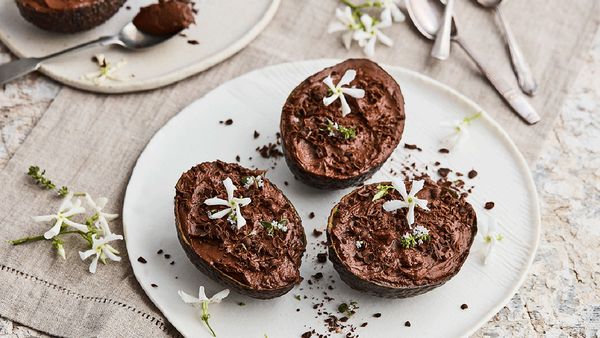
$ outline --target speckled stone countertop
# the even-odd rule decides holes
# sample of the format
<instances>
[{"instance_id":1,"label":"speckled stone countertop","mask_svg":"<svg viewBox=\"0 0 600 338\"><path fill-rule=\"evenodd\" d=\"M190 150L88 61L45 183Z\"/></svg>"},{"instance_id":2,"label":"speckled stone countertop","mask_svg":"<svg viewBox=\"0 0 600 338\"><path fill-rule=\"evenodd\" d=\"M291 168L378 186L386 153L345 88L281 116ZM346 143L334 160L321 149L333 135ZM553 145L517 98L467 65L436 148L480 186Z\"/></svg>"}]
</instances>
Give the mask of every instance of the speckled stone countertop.
<instances>
[{"instance_id":1,"label":"speckled stone countertop","mask_svg":"<svg viewBox=\"0 0 600 338\"><path fill-rule=\"evenodd\" d=\"M600 31L597 31L592 49L584 56L586 63L570 91L556 123L545 144L542 154L532 169L541 201L542 213L543 235L536 257L528 278L518 292L504 308L476 333L474 337L532 337L536 336L559 337L581 337L600 338L600 226ZM0 92L0 169L4 166L35 125L59 91L62 86L40 75L34 74L8 84ZM0 317L0 337L47 337L37 332ZM0 43L0 64L9 61L12 57Z\"/></svg>"}]
</instances>

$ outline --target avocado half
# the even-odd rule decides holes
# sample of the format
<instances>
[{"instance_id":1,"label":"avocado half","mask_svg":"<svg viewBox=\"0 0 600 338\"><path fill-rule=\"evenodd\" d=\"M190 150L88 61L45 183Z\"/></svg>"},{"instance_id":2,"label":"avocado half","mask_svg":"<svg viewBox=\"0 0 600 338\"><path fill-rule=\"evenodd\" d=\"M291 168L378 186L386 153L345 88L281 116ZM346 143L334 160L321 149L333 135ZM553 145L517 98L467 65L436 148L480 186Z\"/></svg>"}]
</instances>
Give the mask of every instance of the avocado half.
<instances>
[{"instance_id":1,"label":"avocado half","mask_svg":"<svg viewBox=\"0 0 600 338\"><path fill-rule=\"evenodd\" d=\"M62 33L75 33L91 29L103 23L114 15L120 8L124 4L126 0L88 0L76 5L66 5L61 8L49 6L45 0L15 0L18 8L21 14L27 21L44 30Z\"/></svg>"},{"instance_id":2,"label":"avocado half","mask_svg":"<svg viewBox=\"0 0 600 338\"><path fill-rule=\"evenodd\" d=\"M287 165L295 176L305 184L322 189L340 189L361 184L375 173L390 156L401 140L405 123L404 99L400 87L393 77L377 64L367 59L349 59L330 67L326 68L312 75L299 84L289 95L282 109L280 124L283 151ZM322 100L332 93L323 81L330 76L334 84L338 84L345 73L355 71L355 78L345 88L355 87L364 90L364 97L358 98L346 95L345 98L352 112L344 116L339 98L326 106ZM334 125L354 131L354 135L345 134L338 129L334 130L330 129Z\"/></svg>"},{"instance_id":3,"label":"avocado half","mask_svg":"<svg viewBox=\"0 0 600 338\"><path fill-rule=\"evenodd\" d=\"M299 271L302 257L306 247L306 239L300 216L290 201L274 184L264 177L265 171L247 169L235 164L216 161L202 163L192 168L181 176L176 186L175 207L176 227L179 241L191 262L203 273L219 283L241 294L260 299L268 299L280 296L288 292L302 280ZM213 208L224 208L207 206L201 201L217 196L226 200L226 194L222 182L228 176L237 188L234 197L251 197L253 208L241 207L241 213L248 223L239 230L228 222L226 218L212 220L206 215ZM280 220L285 218L287 229L285 233L277 230L270 234L260 221ZM262 188L254 185L249 188L243 188L242 177L262 176ZM253 261L265 262L264 266L251 265Z\"/></svg>"},{"instance_id":4,"label":"avocado half","mask_svg":"<svg viewBox=\"0 0 600 338\"><path fill-rule=\"evenodd\" d=\"M341 200L332 210L328 219L327 233L329 258L342 280L352 288L371 295L388 298L406 298L422 294L441 286L459 272L467 257L477 232L477 221L475 211L457 192L449 188L440 186L427 178L424 188L416 197L428 199L430 212L415 208L416 222L412 226L422 225L428 228L431 234L431 239L414 248L405 248L400 245L401 236L411 230L406 219L406 209L400 209L393 213L384 212L382 205L386 200L401 199L397 192L392 191L378 201L372 201L379 184L389 185L389 182L375 183L358 188L345 196ZM362 258L358 257L362 249L353 250L354 241L363 241ZM456 238L459 244L455 246L450 245L452 238ZM452 212L444 215L449 208Z\"/></svg>"}]
</instances>

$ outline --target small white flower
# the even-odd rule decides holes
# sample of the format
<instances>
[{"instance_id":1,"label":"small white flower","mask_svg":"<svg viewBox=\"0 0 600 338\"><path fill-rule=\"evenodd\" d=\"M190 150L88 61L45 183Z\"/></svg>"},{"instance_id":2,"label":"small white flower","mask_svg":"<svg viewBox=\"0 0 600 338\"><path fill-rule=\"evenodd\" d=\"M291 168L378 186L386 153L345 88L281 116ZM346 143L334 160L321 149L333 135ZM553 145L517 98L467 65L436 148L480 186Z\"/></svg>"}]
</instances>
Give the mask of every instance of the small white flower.
<instances>
[{"instance_id":1,"label":"small white flower","mask_svg":"<svg viewBox=\"0 0 600 338\"><path fill-rule=\"evenodd\" d=\"M481 229L482 231L480 232L482 240L483 247L479 250L483 255L484 260L483 261L484 265L487 265L489 261L495 247L498 242L503 240L503 235L497 232L498 224L499 223L497 219L493 217L489 217L488 222L487 229Z\"/></svg>"},{"instance_id":2,"label":"small white flower","mask_svg":"<svg viewBox=\"0 0 600 338\"><path fill-rule=\"evenodd\" d=\"M424 187L424 180L413 181L410 192L407 194L405 185L403 180L397 179L393 179L392 184L395 190L399 192L403 199L404 200L393 200L385 202L383 205L384 210L390 212L403 208L408 208L407 219L409 226L414 223L414 208L417 206L422 209L429 211L427 206L428 202L427 200L417 198L416 194Z\"/></svg>"},{"instance_id":3,"label":"small white flower","mask_svg":"<svg viewBox=\"0 0 600 338\"><path fill-rule=\"evenodd\" d=\"M208 310L208 305L214 303L219 303L230 294L230 289L226 289L221 291L209 298L206 295L203 286L199 286L199 294L197 298L188 294L181 290L178 291L178 293L184 303L190 304L196 308L201 310L201 319L206 325L209 329L212 335L216 337L215 333L208 321L210 317Z\"/></svg>"},{"instance_id":4,"label":"small white flower","mask_svg":"<svg viewBox=\"0 0 600 338\"><path fill-rule=\"evenodd\" d=\"M388 20L374 23L374 19L367 14L363 14L360 19L363 25L363 29L354 32L353 38L358 41L359 46L363 48L365 54L369 57L373 57L375 53L375 45L378 40L385 45L389 47L393 46L393 41L389 37L382 33L380 29L391 26L391 21Z\"/></svg>"},{"instance_id":5,"label":"small white flower","mask_svg":"<svg viewBox=\"0 0 600 338\"><path fill-rule=\"evenodd\" d=\"M205 200L203 204L211 206L217 205L222 206L226 206L227 208L215 213L209 213L209 219L219 219L227 215L230 223L237 225L237 229L239 229L246 225L246 219L242 216L240 208L251 203L251 198L236 198L233 194L237 189L229 177L223 181L227 194L227 200L215 197Z\"/></svg>"},{"instance_id":6,"label":"small white flower","mask_svg":"<svg viewBox=\"0 0 600 338\"><path fill-rule=\"evenodd\" d=\"M260 188L264 187L264 182L261 175L257 175L259 176L247 176L242 178L242 182L243 186L245 189L249 189L252 185L255 185Z\"/></svg>"},{"instance_id":7,"label":"small white flower","mask_svg":"<svg viewBox=\"0 0 600 338\"><path fill-rule=\"evenodd\" d=\"M112 241L118 240L122 240L123 236L110 233L107 235L98 239L96 234L92 235L92 248L84 252L79 251L80 258L83 260L95 255L90 265L89 270L90 273L94 273L96 272L98 260L100 260L104 263L106 263L106 258L117 262L122 259L116 255L120 253L110 245L108 243Z\"/></svg>"},{"instance_id":8,"label":"small white flower","mask_svg":"<svg viewBox=\"0 0 600 338\"><path fill-rule=\"evenodd\" d=\"M395 22L404 22L406 18L405 16L399 8L400 0L378 0L378 4L383 10L380 17L382 22L388 22L393 20Z\"/></svg>"},{"instance_id":9,"label":"small white flower","mask_svg":"<svg viewBox=\"0 0 600 338\"><path fill-rule=\"evenodd\" d=\"M330 74L323 81L328 88L332 93L330 96L323 98L323 102L325 106L329 106L331 104L339 98L341 102L342 112L342 116L345 116L351 113L351 109L346 100L345 94L355 98L363 98L365 94L365 90L352 87L342 87L347 85L355 79L356 75L356 71L352 69L348 69L344 74L340 80L337 85L334 85Z\"/></svg>"},{"instance_id":10,"label":"small white flower","mask_svg":"<svg viewBox=\"0 0 600 338\"><path fill-rule=\"evenodd\" d=\"M416 237L423 237L429 235L429 230L425 227L421 225L417 225L413 230L413 235Z\"/></svg>"},{"instance_id":11,"label":"small white flower","mask_svg":"<svg viewBox=\"0 0 600 338\"><path fill-rule=\"evenodd\" d=\"M342 37L342 41L346 49L350 48L354 32L359 29L360 29L360 25L355 16L353 15L352 10L349 6L346 6L342 8L336 8L336 12L335 14L337 21L330 23L328 27L328 33L331 33L343 31Z\"/></svg>"},{"instance_id":12,"label":"small white flower","mask_svg":"<svg viewBox=\"0 0 600 338\"><path fill-rule=\"evenodd\" d=\"M58 235L63 224L65 224L83 232L89 231L86 225L74 222L69 218L76 215L85 213L85 209L81 205L81 201L78 197L73 203L73 193L69 192L63 200L56 214L51 215L36 216L32 219L36 222L46 222L55 220L55 225L44 234L44 238L50 239Z\"/></svg>"},{"instance_id":13,"label":"small white flower","mask_svg":"<svg viewBox=\"0 0 600 338\"><path fill-rule=\"evenodd\" d=\"M103 208L107 205L108 199L104 197L99 198L95 202L90 195L86 193L85 196L87 203L92 209L95 213L94 216L96 216L97 220L94 225L103 231L103 235L107 235L111 233L108 223L108 221L112 221L120 216L117 214L111 214L103 212Z\"/></svg>"},{"instance_id":14,"label":"small white flower","mask_svg":"<svg viewBox=\"0 0 600 338\"><path fill-rule=\"evenodd\" d=\"M481 113L476 114L465 118L461 120L457 120L451 123L445 122L441 125L453 131L450 133L441 140L441 145L445 148L450 150L458 147L464 143L469 137L469 132L468 127L472 121L480 117Z\"/></svg>"},{"instance_id":15,"label":"small white flower","mask_svg":"<svg viewBox=\"0 0 600 338\"><path fill-rule=\"evenodd\" d=\"M66 259L66 255L64 247L62 243L57 243L56 245L57 255L63 259L67 260Z\"/></svg>"},{"instance_id":16,"label":"small white flower","mask_svg":"<svg viewBox=\"0 0 600 338\"><path fill-rule=\"evenodd\" d=\"M356 248L359 249L363 248L364 246L364 241L356 241L355 244Z\"/></svg>"},{"instance_id":17,"label":"small white flower","mask_svg":"<svg viewBox=\"0 0 600 338\"><path fill-rule=\"evenodd\" d=\"M127 63L123 60L122 60L114 66L108 62L103 54L97 54L94 58L98 64L99 70L94 72L89 73L81 77L90 81L97 85L101 83L106 79L116 81L121 81L121 78L114 73Z\"/></svg>"}]
</instances>

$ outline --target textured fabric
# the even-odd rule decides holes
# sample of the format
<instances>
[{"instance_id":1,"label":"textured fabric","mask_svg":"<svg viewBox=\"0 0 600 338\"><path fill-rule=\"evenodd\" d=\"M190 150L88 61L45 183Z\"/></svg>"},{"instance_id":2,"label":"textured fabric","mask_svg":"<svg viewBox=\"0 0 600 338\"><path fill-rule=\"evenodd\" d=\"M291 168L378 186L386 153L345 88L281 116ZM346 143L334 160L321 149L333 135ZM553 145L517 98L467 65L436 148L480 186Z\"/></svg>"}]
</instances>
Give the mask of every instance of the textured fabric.
<instances>
[{"instance_id":1,"label":"textured fabric","mask_svg":"<svg viewBox=\"0 0 600 338\"><path fill-rule=\"evenodd\" d=\"M133 275L123 242L117 245L123 254L124 262L99 266L97 275L87 273L87 263L80 263L76 250L82 249L80 240L68 239L66 243L69 259L66 263L55 258L46 242L11 248L5 241L45 230L38 224L32 223L30 216L48 213L48 205L59 205L49 194L42 193L23 175L31 163L46 168L57 183L109 197L111 202L107 209L120 212L124 192L135 161L152 135L171 117L187 105L227 80L254 69L270 64L315 58L335 58L360 57L363 53L355 46L349 51L343 49L338 35L328 35L326 30L338 2L331 0L294 1L284 0L274 20L251 45L234 57L204 73L163 89L137 94L105 96L86 93L65 87L0 175L0 315L57 336L120 336L153 337L177 334L142 291ZM579 57L589 48L590 36L598 27L600 1L592 0L565 1L559 0L507 1L504 11L540 84L540 91L531 101L543 118L536 126L528 126L516 117L481 76L469 59L455 46L449 61L437 62L428 57L431 45L407 24L396 25L386 31L397 44L392 48L377 46L376 62L401 66L424 73L460 91L478 103L504 126L530 163L534 161L560 107L566 90L579 69ZM513 79L508 56L491 13L475 6L471 1L461 0L456 3L460 32L481 55L487 56L500 72ZM116 232L123 233L118 220L114 226Z\"/></svg>"}]
</instances>

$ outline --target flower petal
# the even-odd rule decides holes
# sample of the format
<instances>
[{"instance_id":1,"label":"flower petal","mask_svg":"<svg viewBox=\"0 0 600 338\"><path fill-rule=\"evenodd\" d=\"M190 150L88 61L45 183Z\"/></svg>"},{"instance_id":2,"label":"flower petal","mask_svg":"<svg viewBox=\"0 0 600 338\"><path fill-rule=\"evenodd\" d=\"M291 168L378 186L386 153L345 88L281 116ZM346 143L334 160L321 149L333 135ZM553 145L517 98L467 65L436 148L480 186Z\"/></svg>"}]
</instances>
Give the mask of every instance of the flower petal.
<instances>
[{"instance_id":1,"label":"flower petal","mask_svg":"<svg viewBox=\"0 0 600 338\"><path fill-rule=\"evenodd\" d=\"M356 76L356 72L354 69L350 69L346 71L340 80L337 86L341 88L343 86L348 84L354 80Z\"/></svg>"},{"instance_id":2,"label":"flower petal","mask_svg":"<svg viewBox=\"0 0 600 338\"><path fill-rule=\"evenodd\" d=\"M414 198L414 201L417 206L422 209L427 211L431 210L426 206L428 205L428 201L423 199Z\"/></svg>"},{"instance_id":3,"label":"flower petal","mask_svg":"<svg viewBox=\"0 0 600 338\"><path fill-rule=\"evenodd\" d=\"M211 219L217 219L221 218L230 213L232 209L231 208L227 208L225 209L213 214L210 214L209 217Z\"/></svg>"},{"instance_id":4,"label":"flower petal","mask_svg":"<svg viewBox=\"0 0 600 338\"><path fill-rule=\"evenodd\" d=\"M68 219L64 219L64 223L80 231L84 232L88 232L88 227L85 225L74 222Z\"/></svg>"},{"instance_id":5,"label":"flower petal","mask_svg":"<svg viewBox=\"0 0 600 338\"><path fill-rule=\"evenodd\" d=\"M65 197L63 199L59 208L59 211L63 211L71 206L72 206L72 204L73 192L69 191Z\"/></svg>"},{"instance_id":6,"label":"flower petal","mask_svg":"<svg viewBox=\"0 0 600 338\"><path fill-rule=\"evenodd\" d=\"M343 93L355 98L363 98L365 94L365 92L363 89L355 88L343 88L341 89Z\"/></svg>"},{"instance_id":7,"label":"flower petal","mask_svg":"<svg viewBox=\"0 0 600 338\"><path fill-rule=\"evenodd\" d=\"M96 272L97 268L98 261L100 256L98 255L96 255L92 261L89 267L89 272L93 274Z\"/></svg>"},{"instance_id":8,"label":"flower petal","mask_svg":"<svg viewBox=\"0 0 600 338\"><path fill-rule=\"evenodd\" d=\"M340 95L341 106L342 110L342 116L346 117L345 116L351 113L351 109L346 100L344 95Z\"/></svg>"},{"instance_id":9,"label":"flower petal","mask_svg":"<svg viewBox=\"0 0 600 338\"><path fill-rule=\"evenodd\" d=\"M199 289L199 295L198 299L201 301L205 301L209 300L205 293L205 291L204 286L200 286Z\"/></svg>"},{"instance_id":10,"label":"flower petal","mask_svg":"<svg viewBox=\"0 0 600 338\"><path fill-rule=\"evenodd\" d=\"M405 201L397 200L392 200L390 201L386 201L383 205L383 209L388 212L394 211L402 208L406 208L408 205Z\"/></svg>"},{"instance_id":11,"label":"flower petal","mask_svg":"<svg viewBox=\"0 0 600 338\"><path fill-rule=\"evenodd\" d=\"M105 256L111 260L114 261L118 262L121 261L121 257L120 257L116 255L110 250L109 250L106 245L102 250Z\"/></svg>"},{"instance_id":12,"label":"flower petal","mask_svg":"<svg viewBox=\"0 0 600 338\"><path fill-rule=\"evenodd\" d=\"M46 239L50 239L54 237L59 234L63 221L62 219L57 219L54 226L46 232L44 234L44 238Z\"/></svg>"},{"instance_id":13,"label":"flower petal","mask_svg":"<svg viewBox=\"0 0 600 338\"><path fill-rule=\"evenodd\" d=\"M410 196L415 197L418 192L423 188L424 184L424 180L416 180L418 181L413 181L411 185L411 189L409 195Z\"/></svg>"},{"instance_id":14,"label":"flower petal","mask_svg":"<svg viewBox=\"0 0 600 338\"><path fill-rule=\"evenodd\" d=\"M353 32L350 31L345 33L342 36L342 40L344 47L348 50L350 49L353 37Z\"/></svg>"},{"instance_id":15,"label":"flower petal","mask_svg":"<svg viewBox=\"0 0 600 338\"><path fill-rule=\"evenodd\" d=\"M371 16L367 14L363 14L360 18L360 20L363 24L365 27L365 31L368 32L370 31L373 26L373 20Z\"/></svg>"},{"instance_id":16,"label":"flower petal","mask_svg":"<svg viewBox=\"0 0 600 338\"><path fill-rule=\"evenodd\" d=\"M403 180L397 178L393 178L392 181L392 185L396 191L398 191L404 200L405 202L408 198L408 195L406 190L405 183Z\"/></svg>"},{"instance_id":17,"label":"flower petal","mask_svg":"<svg viewBox=\"0 0 600 338\"><path fill-rule=\"evenodd\" d=\"M333 22L329 24L327 32L330 33L336 33L334 32L344 31L348 29L348 26L340 22Z\"/></svg>"},{"instance_id":18,"label":"flower petal","mask_svg":"<svg viewBox=\"0 0 600 338\"><path fill-rule=\"evenodd\" d=\"M339 93L335 93L331 95L331 96L323 98L323 102L325 106L328 106L336 100L337 100L340 95Z\"/></svg>"},{"instance_id":19,"label":"flower petal","mask_svg":"<svg viewBox=\"0 0 600 338\"><path fill-rule=\"evenodd\" d=\"M245 206L251 203L251 198L234 198L234 201L241 206Z\"/></svg>"},{"instance_id":20,"label":"flower petal","mask_svg":"<svg viewBox=\"0 0 600 338\"><path fill-rule=\"evenodd\" d=\"M229 206L229 202L220 198L214 197L205 200L204 203L206 205L212 206L217 205Z\"/></svg>"},{"instance_id":21,"label":"flower petal","mask_svg":"<svg viewBox=\"0 0 600 338\"><path fill-rule=\"evenodd\" d=\"M414 222L414 204L410 204L408 207L407 220L409 225L412 225Z\"/></svg>"},{"instance_id":22,"label":"flower petal","mask_svg":"<svg viewBox=\"0 0 600 338\"><path fill-rule=\"evenodd\" d=\"M237 228L239 229L246 225L246 223L247 223L245 219L242 215L241 213L240 206L238 205L236 205L236 211L235 209L236 214Z\"/></svg>"},{"instance_id":23,"label":"flower petal","mask_svg":"<svg viewBox=\"0 0 600 338\"><path fill-rule=\"evenodd\" d=\"M55 215L44 215L42 216L35 216L31 218L35 221L33 222L44 222L51 221L57 218L57 216Z\"/></svg>"},{"instance_id":24,"label":"flower petal","mask_svg":"<svg viewBox=\"0 0 600 338\"><path fill-rule=\"evenodd\" d=\"M80 250L79 255L81 259L81 260L85 260L91 256L98 253L95 250L91 249L88 250L83 252L82 253Z\"/></svg>"},{"instance_id":25,"label":"flower petal","mask_svg":"<svg viewBox=\"0 0 600 338\"><path fill-rule=\"evenodd\" d=\"M236 189L236 188L232 181L228 176L223 182L224 185L226 189L227 195L227 200L230 201L233 199L233 194Z\"/></svg>"},{"instance_id":26,"label":"flower petal","mask_svg":"<svg viewBox=\"0 0 600 338\"><path fill-rule=\"evenodd\" d=\"M178 294L184 303L188 304L192 304L199 303L201 300L188 294L181 290L178 290Z\"/></svg>"},{"instance_id":27,"label":"flower petal","mask_svg":"<svg viewBox=\"0 0 600 338\"><path fill-rule=\"evenodd\" d=\"M377 38L378 38L380 42L389 47L393 46L393 40L389 37L381 32L382 31L377 30L376 32Z\"/></svg>"},{"instance_id":28,"label":"flower petal","mask_svg":"<svg viewBox=\"0 0 600 338\"><path fill-rule=\"evenodd\" d=\"M397 5L392 5L390 8L393 19L396 22L404 22L406 19L406 17L398 7Z\"/></svg>"},{"instance_id":29,"label":"flower petal","mask_svg":"<svg viewBox=\"0 0 600 338\"><path fill-rule=\"evenodd\" d=\"M225 289L212 296L209 302L215 303L219 303L225 298L229 295L230 291L229 289Z\"/></svg>"},{"instance_id":30,"label":"flower petal","mask_svg":"<svg viewBox=\"0 0 600 338\"><path fill-rule=\"evenodd\" d=\"M335 89L336 89L332 79L330 75L328 75L323 81L323 82L330 90L335 91Z\"/></svg>"},{"instance_id":31,"label":"flower petal","mask_svg":"<svg viewBox=\"0 0 600 338\"><path fill-rule=\"evenodd\" d=\"M376 38L374 37L370 37L372 38L368 39L365 45L363 50L366 56L369 57L373 57L375 54L375 48Z\"/></svg>"}]
</instances>

